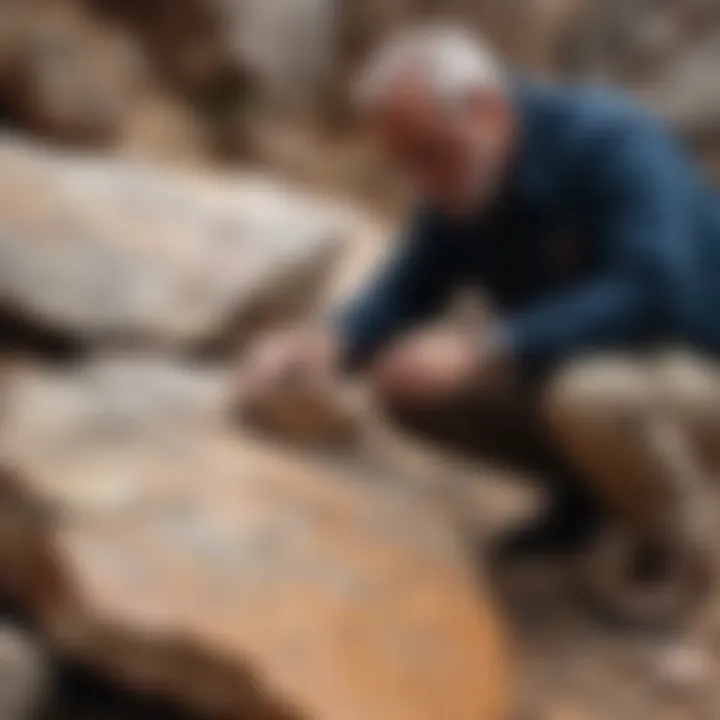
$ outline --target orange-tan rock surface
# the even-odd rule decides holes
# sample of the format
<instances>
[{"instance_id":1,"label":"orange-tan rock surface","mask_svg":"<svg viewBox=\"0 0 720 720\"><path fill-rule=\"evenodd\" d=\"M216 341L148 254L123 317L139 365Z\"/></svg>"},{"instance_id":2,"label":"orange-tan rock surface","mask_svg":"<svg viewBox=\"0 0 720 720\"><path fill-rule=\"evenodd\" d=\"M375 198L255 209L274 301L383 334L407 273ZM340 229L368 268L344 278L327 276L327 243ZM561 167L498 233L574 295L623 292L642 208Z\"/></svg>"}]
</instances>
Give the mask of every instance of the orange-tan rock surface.
<instances>
[{"instance_id":1,"label":"orange-tan rock surface","mask_svg":"<svg viewBox=\"0 0 720 720\"><path fill-rule=\"evenodd\" d=\"M229 402L220 377L189 367L169 367L161 361L102 361L62 376L25 370L8 381L3 432L0 531L0 579L31 607L58 650L136 689L171 697L210 716L225 718L310 718L314 720L498 720L505 717L509 669L502 627L451 526L429 499L389 476L367 478L241 435L224 420Z\"/></svg>"}]
</instances>

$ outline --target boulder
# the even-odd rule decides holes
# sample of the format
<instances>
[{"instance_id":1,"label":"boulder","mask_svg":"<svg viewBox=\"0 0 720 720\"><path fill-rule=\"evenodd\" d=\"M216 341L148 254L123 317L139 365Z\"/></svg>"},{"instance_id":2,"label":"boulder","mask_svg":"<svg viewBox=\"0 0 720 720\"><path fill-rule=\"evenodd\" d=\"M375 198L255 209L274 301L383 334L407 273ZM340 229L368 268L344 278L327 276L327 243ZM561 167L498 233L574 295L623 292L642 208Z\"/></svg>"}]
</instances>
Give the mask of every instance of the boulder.
<instances>
[{"instance_id":1,"label":"boulder","mask_svg":"<svg viewBox=\"0 0 720 720\"><path fill-rule=\"evenodd\" d=\"M390 476L369 477L240 435L226 423L228 394L221 391L223 378L189 366L167 366L163 361L102 361L57 377L33 370L14 371L6 379L4 431L0 435L3 465L0 511L0 581L31 609L56 650L136 690L173 699L210 717L334 720L498 720L505 717L509 668L502 626L451 524L428 497Z\"/></svg>"},{"instance_id":2,"label":"boulder","mask_svg":"<svg viewBox=\"0 0 720 720\"><path fill-rule=\"evenodd\" d=\"M6 30L0 32L0 89L4 109L14 123L44 137L84 144L109 144L115 141L135 104L148 90L153 81L152 72L141 49L131 36L93 18L72 3L47 0L29 0L26 4L12 0L0 9L0 22Z\"/></svg>"},{"instance_id":3,"label":"boulder","mask_svg":"<svg viewBox=\"0 0 720 720\"><path fill-rule=\"evenodd\" d=\"M257 177L223 178L172 172L135 163L47 153L8 141L0 145L0 305L24 322L39 324L77 340L80 345L126 344L173 348L230 348L245 337L242 332L301 316L312 304L340 247L341 234L349 227L345 212L286 187Z\"/></svg>"},{"instance_id":4,"label":"boulder","mask_svg":"<svg viewBox=\"0 0 720 720\"><path fill-rule=\"evenodd\" d=\"M121 148L141 157L184 160L200 158L206 161L218 153L238 152L243 140L243 111L247 85L241 60L233 58L229 44L223 40L221 17L216 8L202 0L143 3L106 0L6 0L0 7L0 106L5 120L40 137L78 146ZM160 123L170 128L165 136L157 130Z\"/></svg>"}]
</instances>

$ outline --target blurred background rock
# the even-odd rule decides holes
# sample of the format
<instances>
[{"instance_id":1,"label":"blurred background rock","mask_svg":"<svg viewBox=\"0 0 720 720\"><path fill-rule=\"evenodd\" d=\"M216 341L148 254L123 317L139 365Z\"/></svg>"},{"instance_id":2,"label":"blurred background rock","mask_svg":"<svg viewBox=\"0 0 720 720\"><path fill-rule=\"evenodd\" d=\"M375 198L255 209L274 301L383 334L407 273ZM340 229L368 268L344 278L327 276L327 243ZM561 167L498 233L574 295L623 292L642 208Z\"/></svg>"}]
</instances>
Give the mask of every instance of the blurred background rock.
<instances>
[{"instance_id":1,"label":"blurred background rock","mask_svg":"<svg viewBox=\"0 0 720 720\"><path fill-rule=\"evenodd\" d=\"M347 88L361 58L376 40L397 25L416 17L458 18L483 31L518 67L539 74L576 80L609 80L630 89L676 122L711 172L720 173L720 87L712 72L720 56L720 4L712 0L361 0L6 0L0 6L0 108L8 124L54 141L109 149L135 157L196 163L258 160L298 176L337 188L382 193L383 188L363 151L351 137L352 117Z\"/></svg>"}]
</instances>

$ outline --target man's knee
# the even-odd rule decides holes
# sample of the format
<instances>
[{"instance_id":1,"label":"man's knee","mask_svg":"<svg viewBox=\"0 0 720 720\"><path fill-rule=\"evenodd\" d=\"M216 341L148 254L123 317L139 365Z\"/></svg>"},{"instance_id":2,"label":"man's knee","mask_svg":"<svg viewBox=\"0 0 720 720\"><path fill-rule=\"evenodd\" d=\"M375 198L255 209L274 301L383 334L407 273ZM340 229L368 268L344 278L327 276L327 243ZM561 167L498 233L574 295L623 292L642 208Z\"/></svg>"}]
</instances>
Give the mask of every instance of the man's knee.
<instances>
[{"instance_id":1,"label":"man's knee","mask_svg":"<svg viewBox=\"0 0 720 720\"><path fill-rule=\"evenodd\" d=\"M714 469L720 467L720 375L716 361L707 359L693 353L676 351L665 355L660 359L657 369L657 380L659 401L664 411L673 416L680 422L691 439L694 447L702 453L703 460L709 462Z\"/></svg>"},{"instance_id":2,"label":"man's knee","mask_svg":"<svg viewBox=\"0 0 720 720\"><path fill-rule=\"evenodd\" d=\"M703 410L716 408L720 399L720 377L714 362L692 353L679 351L668 353L659 359L656 369L656 374L659 398L664 408L680 417L681 421L687 421L693 424L693 420L703 415Z\"/></svg>"},{"instance_id":3,"label":"man's knee","mask_svg":"<svg viewBox=\"0 0 720 720\"><path fill-rule=\"evenodd\" d=\"M541 396L541 413L551 433L559 439L566 441L582 434L610 431L617 434L637 428L652 409L652 391L649 378L640 360L607 357L575 361L557 371L547 382Z\"/></svg>"}]
</instances>

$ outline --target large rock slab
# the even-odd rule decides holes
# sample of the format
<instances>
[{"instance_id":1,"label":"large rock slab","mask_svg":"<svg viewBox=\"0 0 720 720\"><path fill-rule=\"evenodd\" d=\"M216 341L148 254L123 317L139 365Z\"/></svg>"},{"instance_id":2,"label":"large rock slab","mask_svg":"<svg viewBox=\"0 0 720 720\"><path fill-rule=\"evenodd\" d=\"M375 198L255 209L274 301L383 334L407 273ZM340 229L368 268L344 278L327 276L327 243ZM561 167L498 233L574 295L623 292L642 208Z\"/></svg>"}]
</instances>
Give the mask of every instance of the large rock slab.
<instances>
[{"instance_id":1,"label":"large rock slab","mask_svg":"<svg viewBox=\"0 0 720 720\"><path fill-rule=\"evenodd\" d=\"M169 369L162 363L104 362L61 378L28 371L11 380L5 398L0 515L0 581L30 606L57 649L136 689L169 697L220 718L311 718L315 720L495 720L506 716L508 666L502 628L450 525L430 499L389 477L365 477L240 436L224 423L228 403L220 375L213 377L188 367Z\"/></svg>"},{"instance_id":2,"label":"large rock slab","mask_svg":"<svg viewBox=\"0 0 720 720\"><path fill-rule=\"evenodd\" d=\"M187 175L135 163L52 154L9 141L0 144L0 301L17 317L64 333L84 343L129 343L179 348L217 343L234 344L242 330L254 329L260 324L291 320L312 305L339 247L345 220L327 205L279 184L257 178L234 179Z\"/></svg>"}]
</instances>

